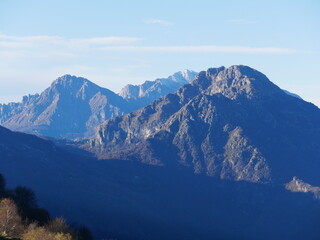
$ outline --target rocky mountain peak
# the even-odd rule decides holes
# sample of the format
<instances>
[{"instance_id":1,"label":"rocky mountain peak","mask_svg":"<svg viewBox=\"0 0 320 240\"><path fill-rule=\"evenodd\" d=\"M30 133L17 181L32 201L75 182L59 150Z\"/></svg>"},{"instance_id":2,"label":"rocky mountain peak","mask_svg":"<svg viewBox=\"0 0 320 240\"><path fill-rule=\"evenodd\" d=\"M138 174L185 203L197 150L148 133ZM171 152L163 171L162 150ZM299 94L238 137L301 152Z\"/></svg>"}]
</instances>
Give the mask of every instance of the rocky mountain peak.
<instances>
[{"instance_id":1,"label":"rocky mountain peak","mask_svg":"<svg viewBox=\"0 0 320 240\"><path fill-rule=\"evenodd\" d=\"M185 85L186 81L188 83L192 82L197 75L198 73L194 71L186 69L183 70L175 73L171 76L168 77L172 79L174 81L180 82L182 81Z\"/></svg>"},{"instance_id":2,"label":"rocky mountain peak","mask_svg":"<svg viewBox=\"0 0 320 240\"><path fill-rule=\"evenodd\" d=\"M68 74L60 77L55 80L47 90L47 91L52 92L56 92L60 94L72 94L81 95L82 99L87 94L91 95L92 94L100 90L100 87L85 78L69 75Z\"/></svg>"},{"instance_id":3,"label":"rocky mountain peak","mask_svg":"<svg viewBox=\"0 0 320 240\"><path fill-rule=\"evenodd\" d=\"M125 100L113 92L105 88L100 87L85 78L68 75L63 75L55 80L48 88L39 95L30 95L23 98L23 102L19 104L1 107L0 112L0 120L3 125L11 129L41 135L46 135L52 137L63 137L70 138L81 137L95 133L95 127L102 123L106 119L124 114L131 110L127 105Z\"/></svg>"},{"instance_id":4,"label":"rocky mountain peak","mask_svg":"<svg viewBox=\"0 0 320 240\"><path fill-rule=\"evenodd\" d=\"M226 69L224 66L220 66L222 67L214 68L210 68L206 71L202 71L205 73L207 73L208 76L217 74L222 71Z\"/></svg>"},{"instance_id":5,"label":"rocky mountain peak","mask_svg":"<svg viewBox=\"0 0 320 240\"><path fill-rule=\"evenodd\" d=\"M232 99L243 97L250 98L254 97L259 98L269 96L276 94L283 94L283 91L269 80L265 75L258 71L254 69L247 66L239 65L235 65L228 68L223 67L217 68L210 68L206 71L200 72L192 84L198 86L201 91L206 90L206 94L211 95L218 93L220 93L225 96Z\"/></svg>"},{"instance_id":6,"label":"rocky mountain peak","mask_svg":"<svg viewBox=\"0 0 320 240\"><path fill-rule=\"evenodd\" d=\"M81 84L81 85L87 82L91 82L89 80L84 78L75 76L73 75L66 74L62 76L57 78L57 79L52 82L51 86L54 86L59 85L67 87L67 86L71 86L79 84Z\"/></svg>"},{"instance_id":7,"label":"rocky mountain peak","mask_svg":"<svg viewBox=\"0 0 320 240\"><path fill-rule=\"evenodd\" d=\"M146 81L140 85L128 85L123 88L118 94L125 99L133 101L138 108L143 107L149 104L155 100L160 98L170 93L172 93L179 89L180 87L193 81L197 74L196 72L189 70L184 70L177 72L170 76L166 78L159 78L152 81Z\"/></svg>"},{"instance_id":8,"label":"rocky mountain peak","mask_svg":"<svg viewBox=\"0 0 320 240\"><path fill-rule=\"evenodd\" d=\"M263 74L252 68L241 66L213 68L200 72L192 83L184 85L175 92L157 100L143 108L124 116L106 121L99 128L95 137L91 139L85 148L102 158L137 159L145 163L154 164L180 164L194 168L195 173L204 173L210 176L255 182L286 181L296 174L312 184L320 179L316 173L309 173L310 169L319 168L319 147L318 137L320 133L319 125L320 115L318 108L300 99L289 96L282 90L274 84ZM286 176L281 172L286 166ZM162 149L170 149L165 154Z\"/></svg>"}]
</instances>

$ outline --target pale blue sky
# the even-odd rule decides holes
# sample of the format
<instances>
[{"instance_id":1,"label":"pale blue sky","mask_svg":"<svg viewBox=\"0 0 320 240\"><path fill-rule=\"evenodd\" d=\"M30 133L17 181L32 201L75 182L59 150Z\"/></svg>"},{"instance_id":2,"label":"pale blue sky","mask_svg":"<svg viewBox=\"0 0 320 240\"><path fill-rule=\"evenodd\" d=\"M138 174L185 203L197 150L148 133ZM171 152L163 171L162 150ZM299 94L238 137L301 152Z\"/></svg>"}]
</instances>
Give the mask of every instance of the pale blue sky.
<instances>
[{"instance_id":1,"label":"pale blue sky","mask_svg":"<svg viewBox=\"0 0 320 240\"><path fill-rule=\"evenodd\" d=\"M305 99L320 106L320 0L288 1L283 0L253 1L215 1L211 0L183 1L131 1L37 0L0 0L0 102L19 100L24 95L43 91L54 79L66 73L85 77L102 86L118 92L124 84L141 82L167 76L185 68L197 71L205 70L210 67L228 66L236 64L248 65L261 71L279 86L300 95Z\"/></svg>"}]
</instances>

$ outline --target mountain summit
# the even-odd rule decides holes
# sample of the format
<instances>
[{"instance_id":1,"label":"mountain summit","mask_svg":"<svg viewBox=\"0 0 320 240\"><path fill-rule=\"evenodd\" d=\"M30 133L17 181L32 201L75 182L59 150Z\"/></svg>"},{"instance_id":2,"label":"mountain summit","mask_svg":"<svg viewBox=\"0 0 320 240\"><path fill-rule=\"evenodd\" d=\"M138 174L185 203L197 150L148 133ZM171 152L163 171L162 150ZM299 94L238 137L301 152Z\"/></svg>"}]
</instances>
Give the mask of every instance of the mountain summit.
<instances>
[{"instance_id":1,"label":"mountain summit","mask_svg":"<svg viewBox=\"0 0 320 240\"><path fill-rule=\"evenodd\" d=\"M287 94L268 79L263 73L246 66L232 66L228 68L223 67L210 69L200 72L193 82L180 88L176 93L170 94L135 112L116 118L108 120L100 126L95 137L85 147L94 152L101 158L112 158L136 160L153 165L170 165L175 166L182 165L192 168L194 172L225 179L243 180L253 182L277 182L283 184L289 182L295 176L312 184L316 184L320 181L320 177L315 169L320 169L320 144L318 140L320 136L320 110L312 104Z\"/></svg>"},{"instance_id":2,"label":"mountain summit","mask_svg":"<svg viewBox=\"0 0 320 240\"><path fill-rule=\"evenodd\" d=\"M81 137L91 135L95 128L105 120L109 118L121 115L130 111L126 101L122 98L108 89L102 88L84 78L69 75L65 75L55 80L43 93L24 97L22 103L13 103L6 105L0 105L1 124L11 129L41 135L45 135L55 137L64 137L68 138Z\"/></svg>"},{"instance_id":3,"label":"mountain summit","mask_svg":"<svg viewBox=\"0 0 320 240\"><path fill-rule=\"evenodd\" d=\"M197 74L196 72L189 70L183 70L178 72L177 72L167 78L159 78L153 81L147 81L140 85L132 85L130 84L125 86L119 93L119 95L126 99L133 101L141 107L145 106L149 104L153 101L157 99L166 95L166 94L175 92L178 88L185 84L187 84L193 81Z\"/></svg>"}]
</instances>

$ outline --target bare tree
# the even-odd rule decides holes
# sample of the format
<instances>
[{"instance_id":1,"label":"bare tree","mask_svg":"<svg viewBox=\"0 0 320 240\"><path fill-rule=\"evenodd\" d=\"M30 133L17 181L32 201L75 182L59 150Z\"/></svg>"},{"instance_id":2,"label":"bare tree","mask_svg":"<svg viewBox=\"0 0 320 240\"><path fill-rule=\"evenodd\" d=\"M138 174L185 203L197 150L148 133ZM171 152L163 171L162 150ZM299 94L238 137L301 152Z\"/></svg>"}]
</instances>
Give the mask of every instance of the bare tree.
<instances>
[{"instance_id":1,"label":"bare tree","mask_svg":"<svg viewBox=\"0 0 320 240\"><path fill-rule=\"evenodd\" d=\"M69 227L66 222L62 217L58 217L58 218L53 219L46 225L46 229L51 232L54 233L72 233L72 231Z\"/></svg>"},{"instance_id":2,"label":"bare tree","mask_svg":"<svg viewBox=\"0 0 320 240\"><path fill-rule=\"evenodd\" d=\"M22 233L23 229L22 220L21 222L21 217L19 216L17 207L14 202L10 199L5 198L1 200L0 205L0 235L5 236L15 237L20 235Z\"/></svg>"}]
</instances>

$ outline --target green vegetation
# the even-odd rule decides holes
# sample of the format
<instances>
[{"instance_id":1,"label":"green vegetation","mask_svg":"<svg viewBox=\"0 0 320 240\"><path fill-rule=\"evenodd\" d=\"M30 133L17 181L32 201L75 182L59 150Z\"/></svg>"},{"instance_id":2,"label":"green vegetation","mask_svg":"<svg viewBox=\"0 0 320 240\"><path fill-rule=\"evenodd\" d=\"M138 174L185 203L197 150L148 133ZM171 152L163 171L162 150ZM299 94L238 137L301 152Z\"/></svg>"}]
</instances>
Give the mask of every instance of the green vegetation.
<instances>
[{"instance_id":1,"label":"green vegetation","mask_svg":"<svg viewBox=\"0 0 320 240\"><path fill-rule=\"evenodd\" d=\"M0 240L76 240L92 240L93 238L89 230L83 226L76 229L68 226L65 220L62 217L51 219L47 210L38 207L36 197L33 191L28 188L19 186L12 190L6 189L6 183L4 178L0 173Z\"/></svg>"}]
</instances>

